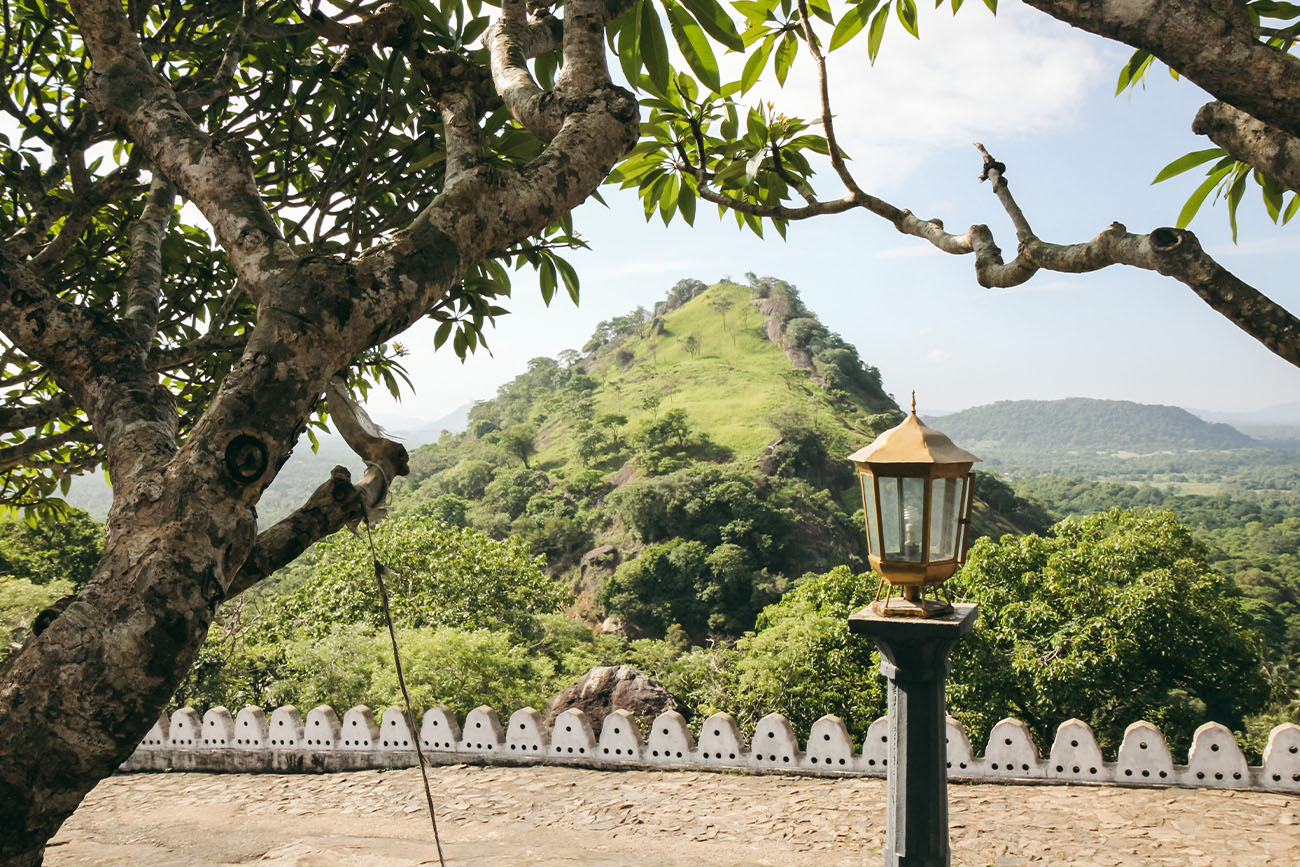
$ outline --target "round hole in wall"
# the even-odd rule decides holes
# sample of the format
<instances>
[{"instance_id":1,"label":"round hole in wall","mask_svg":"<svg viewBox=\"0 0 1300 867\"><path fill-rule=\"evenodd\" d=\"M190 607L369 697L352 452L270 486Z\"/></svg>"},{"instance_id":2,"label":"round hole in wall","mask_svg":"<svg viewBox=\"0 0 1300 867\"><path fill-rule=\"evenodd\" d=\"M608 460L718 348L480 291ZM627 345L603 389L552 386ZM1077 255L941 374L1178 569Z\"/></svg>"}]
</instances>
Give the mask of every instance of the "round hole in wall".
<instances>
[{"instance_id":1,"label":"round hole in wall","mask_svg":"<svg viewBox=\"0 0 1300 867\"><path fill-rule=\"evenodd\" d=\"M512 743L511 745L510 743L510 748L511 750L515 750L516 749L516 745Z\"/></svg>"},{"instance_id":2,"label":"round hole in wall","mask_svg":"<svg viewBox=\"0 0 1300 867\"><path fill-rule=\"evenodd\" d=\"M1289 753L1294 754L1300 751L1300 747L1295 746L1297 745L1293 745L1289 747Z\"/></svg>"},{"instance_id":3,"label":"round hole in wall","mask_svg":"<svg viewBox=\"0 0 1300 867\"><path fill-rule=\"evenodd\" d=\"M1280 774L1273 774L1272 777L1273 781L1278 782L1282 779Z\"/></svg>"},{"instance_id":4,"label":"round hole in wall","mask_svg":"<svg viewBox=\"0 0 1300 867\"><path fill-rule=\"evenodd\" d=\"M659 755L659 751L657 750L653 750L652 752L653 756L658 757Z\"/></svg>"},{"instance_id":5,"label":"round hole in wall","mask_svg":"<svg viewBox=\"0 0 1300 867\"><path fill-rule=\"evenodd\" d=\"M1097 774L1097 768L1093 767L1089 768L1089 773L1094 775Z\"/></svg>"},{"instance_id":6,"label":"round hole in wall","mask_svg":"<svg viewBox=\"0 0 1300 867\"><path fill-rule=\"evenodd\" d=\"M567 752L571 753L573 752L573 748L572 747L568 747L567 750Z\"/></svg>"},{"instance_id":7,"label":"round hole in wall","mask_svg":"<svg viewBox=\"0 0 1300 867\"><path fill-rule=\"evenodd\" d=\"M1076 774L1080 773L1080 769L1077 765L1072 768L1072 773Z\"/></svg>"},{"instance_id":8,"label":"round hole in wall","mask_svg":"<svg viewBox=\"0 0 1300 867\"><path fill-rule=\"evenodd\" d=\"M607 754L611 751L607 748L604 748L603 751L606 755Z\"/></svg>"},{"instance_id":9,"label":"round hole in wall","mask_svg":"<svg viewBox=\"0 0 1300 867\"><path fill-rule=\"evenodd\" d=\"M790 758L788 755L782 757L783 762L787 762L787 764L790 760Z\"/></svg>"},{"instance_id":10,"label":"round hole in wall","mask_svg":"<svg viewBox=\"0 0 1300 867\"><path fill-rule=\"evenodd\" d=\"M619 728L615 727L613 730L614 734L619 734L620 732Z\"/></svg>"},{"instance_id":11,"label":"round hole in wall","mask_svg":"<svg viewBox=\"0 0 1300 867\"><path fill-rule=\"evenodd\" d=\"M538 745L534 744L531 748L533 751L537 751L538 749Z\"/></svg>"},{"instance_id":12,"label":"round hole in wall","mask_svg":"<svg viewBox=\"0 0 1300 867\"><path fill-rule=\"evenodd\" d=\"M1204 779L1205 775L1204 772L1197 772L1196 775L1197 779Z\"/></svg>"},{"instance_id":13,"label":"round hole in wall","mask_svg":"<svg viewBox=\"0 0 1300 867\"><path fill-rule=\"evenodd\" d=\"M720 735L720 730L715 729L713 732L713 736L715 737L719 737Z\"/></svg>"},{"instance_id":14,"label":"round hole in wall","mask_svg":"<svg viewBox=\"0 0 1300 867\"><path fill-rule=\"evenodd\" d=\"M708 759L710 758L710 754L708 752L704 752L703 754L703 758Z\"/></svg>"},{"instance_id":15,"label":"round hole in wall","mask_svg":"<svg viewBox=\"0 0 1300 867\"><path fill-rule=\"evenodd\" d=\"M670 731L666 728L662 729L662 735L668 735Z\"/></svg>"},{"instance_id":16,"label":"round hole in wall","mask_svg":"<svg viewBox=\"0 0 1300 867\"><path fill-rule=\"evenodd\" d=\"M566 726L565 728L566 732L571 732L572 730L571 726Z\"/></svg>"},{"instance_id":17,"label":"round hole in wall","mask_svg":"<svg viewBox=\"0 0 1300 867\"><path fill-rule=\"evenodd\" d=\"M1150 773L1150 771L1148 770L1144 770L1141 772L1143 777L1149 777Z\"/></svg>"},{"instance_id":18,"label":"round hole in wall","mask_svg":"<svg viewBox=\"0 0 1300 867\"><path fill-rule=\"evenodd\" d=\"M1212 744L1211 746L1211 750L1217 752L1220 748L1218 744Z\"/></svg>"},{"instance_id":19,"label":"round hole in wall","mask_svg":"<svg viewBox=\"0 0 1300 867\"><path fill-rule=\"evenodd\" d=\"M1148 746L1147 742L1141 742L1139 745L1140 749L1144 750L1148 748Z\"/></svg>"},{"instance_id":20,"label":"round hole in wall","mask_svg":"<svg viewBox=\"0 0 1300 867\"><path fill-rule=\"evenodd\" d=\"M1132 776L1134 770L1130 769L1125 769L1124 773L1125 773L1126 776Z\"/></svg>"},{"instance_id":21,"label":"round hole in wall","mask_svg":"<svg viewBox=\"0 0 1300 867\"><path fill-rule=\"evenodd\" d=\"M735 753L730 753L729 756L730 759L733 760L737 757Z\"/></svg>"},{"instance_id":22,"label":"round hole in wall","mask_svg":"<svg viewBox=\"0 0 1300 867\"><path fill-rule=\"evenodd\" d=\"M962 762L958 764L961 769L965 769L967 766L966 762Z\"/></svg>"},{"instance_id":23,"label":"round hole in wall","mask_svg":"<svg viewBox=\"0 0 1300 867\"><path fill-rule=\"evenodd\" d=\"M811 757L811 759L810 760L812 764L816 764L818 761L817 757Z\"/></svg>"},{"instance_id":24,"label":"round hole in wall","mask_svg":"<svg viewBox=\"0 0 1300 867\"><path fill-rule=\"evenodd\" d=\"M767 732L769 738L774 738L775 734L771 731Z\"/></svg>"},{"instance_id":25,"label":"round hole in wall","mask_svg":"<svg viewBox=\"0 0 1300 867\"><path fill-rule=\"evenodd\" d=\"M678 751L677 753L676 751L676 757L680 759L681 757L682 759L682 752Z\"/></svg>"},{"instance_id":26,"label":"round hole in wall","mask_svg":"<svg viewBox=\"0 0 1300 867\"><path fill-rule=\"evenodd\" d=\"M870 766L874 766L876 763L875 759L871 759L867 761Z\"/></svg>"},{"instance_id":27,"label":"round hole in wall","mask_svg":"<svg viewBox=\"0 0 1300 867\"><path fill-rule=\"evenodd\" d=\"M1008 746L1012 745L1012 739L1008 738L1006 738L1004 742L1006 743L1004 744Z\"/></svg>"},{"instance_id":28,"label":"round hole in wall","mask_svg":"<svg viewBox=\"0 0 1300 867\"><path fill-rule=\"evenodd\" d=\"M881 736L880 740L881 740L882 743L887 742L887 736Z\"/></svg>"},{"instance_id":29,"label":"round hole in wall","mask_svg":"<svg viewBox=\"0 0 1300 867\"><path fill-rule=\"evenodd\" d=\"M1072 740L1071 742L1071 746L1076 748L1080 745L1079 744L1077 740Z\"/></svg>"},{"instance_id":30,"label":"round hole in wall","mask_svg":"<svg viewBox=\"0 0 1300 867\"><path fill-rule=\"evenodd\" d=\"M1214 776L1216 780L1222 780L1224 775L1220 772L1215 772Z\"/></svg>"},{"instance_id":31,"label":"round hole in wall","mask_svg":"<svg viewBox=\"0 0 1300 867\"><path fill-rule=\"evenodd\" d=\"M475 727L477 728L481 728L481 722L476 722Z\"/></svg>"},{"instance_id":32,"label":"round hole in wall","mask_svg":"<svg viewBox=\"0 0 1300 867\"><path fill-rule=\"evenodd\" d=\"M946 767L950 769L952 767L952 763L950 761L946 763Z\"/></svg>"},{"instance_id":33,"label":"round hole in wall","mask_svg":"<svg viewBox=\"0 0 1300 867\"><path fill-rule=\"evenodd\" d=\"M761 754L756 754L756 757L755 755L756 760L761 762L763 759L763 755Z\"/></svg>"},{"instance_id":34,"label":"round hole in wall","mask_svg":"<svg viewBox=\"0 0 1300 867\"><path fill-rule=\"evenodd\" d=\"M999 769L999 767L998 763L992 763L991 766L992 770L996 770L995 771Z\"/></svg>"},{"instance_id":35,"label":"round hole in wall","mask_svg":"<svg viewBox=\"0 0 1300 867\"><path fill-rule=\"evenodd\" d=\"M1298 774L1293 774L1292 777L1293 782L1300 782L1300 773L1296 773Z\"/></svg>"},{"instance_id":36,"label":"round hole in wall","mask_svg":"<svg viewBox=\"0 0 1300 867\"><path fill-rule=\"evenodd\" d=\"M579 753L585 754L585 748L581 747L579 749Z\"/></svg>"},{"instance_id":37,"label":"round hole in wall","mask_svg":"<svg viewBox=\"0 0 1300 867\"><path fill-rule=\"evenodd\" d=\"M1059 765L1056 766L1056 771L1059 773L1063 772L1063 766Z\"/></svg>"},{"instance_id":38,"label":"round hole in wall","mask_svg":"<svg viewBox=\"0 0 1300 867\"><path fill-rule=\"evenodd\" d=\"M1240 780L1242 776L1240 772L1234 772L1233 775L1234 780Z\"/></svg>"},{"instance_id":39,"label":"round hole in wall","mask_svg":"<svg viewBox=\"0 0 1300 867\"><path fill-rule=\"evenodd\" d=\"M888 760L886 759L884 760L882 760L882 765L887 766L888 764Z\"/></svg>"},{"instance_id":40,"label":"round hole in wall","mask_svg":"<svg viewBox=\"0 0 1300 867\"><path fill-rule=\"evenodd\" d=\"M844 765L847 761L843 758L841 758L837 761L840 765Z\"/></svg>"}]
</instances>

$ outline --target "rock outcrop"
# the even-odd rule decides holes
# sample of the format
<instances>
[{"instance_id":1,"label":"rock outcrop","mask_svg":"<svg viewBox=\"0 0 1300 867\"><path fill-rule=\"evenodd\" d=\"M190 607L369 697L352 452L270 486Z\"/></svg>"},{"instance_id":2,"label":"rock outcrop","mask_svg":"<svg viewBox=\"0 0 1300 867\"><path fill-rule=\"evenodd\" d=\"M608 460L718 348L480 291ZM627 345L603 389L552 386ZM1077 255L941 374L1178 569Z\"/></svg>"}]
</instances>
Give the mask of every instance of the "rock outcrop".
<instances>
[{"instance_id":1,"label":"rock outcrop","mask_svg":"<svg viewBox=\"0 0 1300 867\"><path fill-rule=\"evenodd\" d=\"M689 717L689 710L655 679L629 665L594 667L578 680L553 696L547 704L544 724L549 730L560 713L569 708L578 708L585 712L597 735L606 716L613 711L621 709L629 711L643 728L662 712L673 710Z\"/></svg>"}]
</instances>

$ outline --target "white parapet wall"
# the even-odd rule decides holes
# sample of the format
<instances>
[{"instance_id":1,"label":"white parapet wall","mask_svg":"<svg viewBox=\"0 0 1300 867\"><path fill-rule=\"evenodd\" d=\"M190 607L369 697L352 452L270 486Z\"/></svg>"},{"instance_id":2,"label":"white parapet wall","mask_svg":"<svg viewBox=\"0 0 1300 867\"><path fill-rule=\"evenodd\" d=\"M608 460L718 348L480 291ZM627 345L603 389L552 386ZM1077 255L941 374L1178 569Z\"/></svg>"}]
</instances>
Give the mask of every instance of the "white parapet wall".
<instances>
[{"instance_id":1,"label":"white parapet wall","mask_svg":"<svg viewBox=\"0 0 1300 867\"><path fill-rule=\"evenodd\" d=\"M454 712L442 705L431 709L419 720L409 720L399 708L387 708L377 722L372 709L358 705L340 716L328 705L311 709L305 721L296 707L284 706L267 715L262 708L247 707L233 717L225 707L210 708L202 717L190 707L160 718L122 768L128 771L158 770L315 772L415 766L416 729L426 758L434 764L566 764L615 769L636 767L882 777L888 772L888 722L883 717L871 724L863 744L855 745L842 721L833 715L816 720L803 743L784 716L772 713L761 719L748 740L731 714L717 713L701 723L698 743L681 715L671 711L656 718L646 733L627 711L615 711L603 720L598 738L586 713L573 708L560 714L549 732L534 708L515 710L504 727L496 710L484 705L471 710L460 725ZM1040 755L1024 722L1005 718L994 727L982 756L976 756L960 723L947 719L947 760L950 779L981 782L1035 781L1132 786L1172 786L1300 793L1300 725L1286 724L1273 728L1260 766L1249 766L1232 732L1219 723L1206 723L1195 731L1186 766L1175 765L1160 729L1142 720L1129 725L1114 761L1106 761L1089 726L1077 718L1062 723L1046 757Z\"/></svg>"}]
</instances>

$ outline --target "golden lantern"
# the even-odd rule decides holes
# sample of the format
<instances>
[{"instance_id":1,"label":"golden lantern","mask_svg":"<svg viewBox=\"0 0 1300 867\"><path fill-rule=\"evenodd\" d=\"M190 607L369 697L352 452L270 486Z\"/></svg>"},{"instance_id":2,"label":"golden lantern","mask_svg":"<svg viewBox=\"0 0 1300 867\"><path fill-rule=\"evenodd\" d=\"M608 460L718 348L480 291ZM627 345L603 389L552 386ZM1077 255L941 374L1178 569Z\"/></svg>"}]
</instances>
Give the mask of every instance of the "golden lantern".
<instances>
[{"instance_id":1,"label":"golden lantern","mask_svg":"<svg viewBox=\"0 0 1300 867\"><path fill-rule=\"evenodd\" d=\"M967 540L973 483L972 465L980 459L955 445L947 436L923 424L916 415L914 392L911 412L905 420L850 457L859 471L871 567L882 578L872 607L878 614L927 617L952 612L951 599L926 598L929 588L941 588L963 561ZM901 588L901 597L893 596L895 587ZM879 598L887 585L884 599Z\"/></svg>"}]
</instances>

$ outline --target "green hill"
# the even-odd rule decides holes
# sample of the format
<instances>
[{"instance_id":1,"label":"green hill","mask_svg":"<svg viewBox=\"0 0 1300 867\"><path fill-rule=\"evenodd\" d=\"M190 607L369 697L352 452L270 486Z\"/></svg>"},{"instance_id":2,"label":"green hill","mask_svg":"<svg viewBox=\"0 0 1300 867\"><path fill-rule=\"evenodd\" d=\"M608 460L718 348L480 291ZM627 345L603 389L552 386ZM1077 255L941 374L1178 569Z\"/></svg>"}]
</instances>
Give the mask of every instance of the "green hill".
<instances>
[{"instance_id":1,"label":"green hill","mask_svg":"<svg viewBox=\"0 0 1300 867\"><path fill-rule=\"evenodd\" d=\"M902 413L882 387L878 370L863 363L856 349L821 325L794 288L778 280L751 277L749 285L681 280L663 303L601 323L583 350L530 361L528 371L470 410L468 429L413 452L410 475L393 486L394 513L424 513L503 537L520 536L547 559L548 569L577 587L582 615L594 621L611 618L632 635L660 635L678 626L690 637L733 636L753 627L755 615L804 573L848 563L862 570L861 500L847 455L902 419ZM993 535L1046 527L1046 516L987 477L976 528Z\"/></svg>"},{"instance_id":2,"label":"green hill","mask_svg":"<svg viewBox=\"0 0 1300 867\"><path fill-rule=\"evenodd\" d=\"M1071 398L1051 401L1000 401L942 417L945 432L968 448L1052 451L1107 455L1132 454L1140 455L1171 451L1238 449L1256 445L1255 441L1229 425L1206 422L1181 408L1122 401Z\"/></svg>"}]
</instances>

